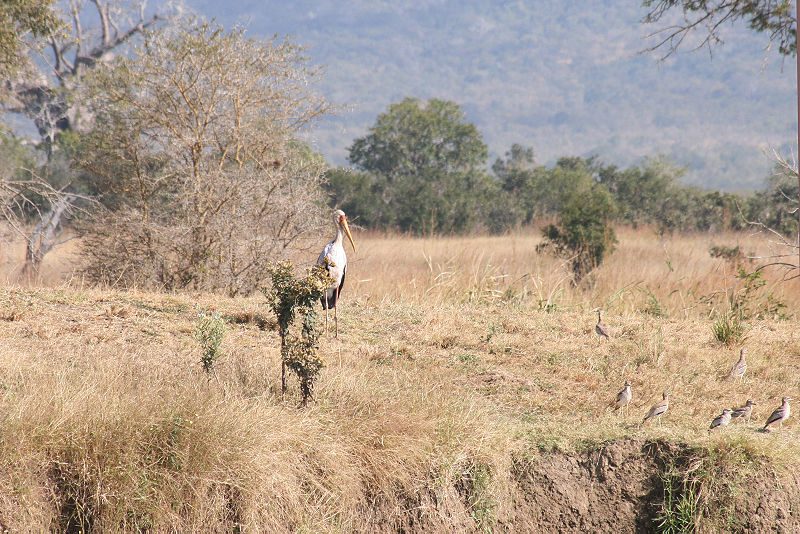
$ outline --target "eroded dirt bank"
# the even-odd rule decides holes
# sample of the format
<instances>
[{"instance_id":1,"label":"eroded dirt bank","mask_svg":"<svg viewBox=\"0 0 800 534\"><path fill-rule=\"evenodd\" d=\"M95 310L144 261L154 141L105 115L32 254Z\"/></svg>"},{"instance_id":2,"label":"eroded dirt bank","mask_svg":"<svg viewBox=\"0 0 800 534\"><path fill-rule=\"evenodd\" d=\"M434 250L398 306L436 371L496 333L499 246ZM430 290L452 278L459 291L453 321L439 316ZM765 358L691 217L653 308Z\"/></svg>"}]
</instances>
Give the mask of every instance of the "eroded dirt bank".
<instances>
[{"instance_id":1,"label":"eroded dirt bank","mask_svg":"<svg viewBox=\"0 0 800 534\"><path fill-rule=\"evenodd\" d=\"M616 532L620 533L679 532L692 524L697 532L800 532L800 480L796 473L772 468L756 460L713 455L675 443L632 440L623 440L596 447L580 453L542 452L531 458L512 461L511 506L495 508L495 516L476 514L475 487L461 482L440 492L419 494L400 507L379 499L362 531L403 532ZM668 521L659 527L666 515Z\"/></svg>"},{"instance_id":2,"label":"eroded dirt bank","mask_svg":"<svg viewBox=\"0 0 800 534\"><path fill-rule=\"evenodd\" d=\"M501 527L509 531L536 532L654 532L664 516L665 485L671 485L672 495L670 519L677 525L681 519L680 501L684 499L696 502L694 520L698 530L752 532L800 532L800 486L796 473L779 475L774 468L741 458L713 457L672 443L623 440L575 455L568 455L556 452L543 454L533 461L515 463L513 476L517 484L511 516Z\"/></svg>"}]
</instances>

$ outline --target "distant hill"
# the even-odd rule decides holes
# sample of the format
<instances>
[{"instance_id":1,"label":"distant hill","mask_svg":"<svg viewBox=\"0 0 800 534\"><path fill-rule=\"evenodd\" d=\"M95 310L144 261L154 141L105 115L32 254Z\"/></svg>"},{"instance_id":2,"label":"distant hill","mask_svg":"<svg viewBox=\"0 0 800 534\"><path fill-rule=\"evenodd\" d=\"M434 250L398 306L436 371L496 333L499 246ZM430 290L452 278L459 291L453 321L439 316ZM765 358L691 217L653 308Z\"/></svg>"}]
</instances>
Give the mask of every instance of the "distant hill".
<instances>
[{"instance_id":1,"label":"distant hill","mask_svg":"<svg viewBox=\"0 0 800 534\"><path fill-rule=\"evenodd\" d=\"M289 2L188 0L188 4L202 15L225 24L245 23L253 36L292 35L327 72L320 90L336 103L350 105L349 110L316 126L311 140L332 164L346 164L347 148L355 137L361 136L387 106L407 96L447 98L462 105L489 145L493 161L515 142L534 147L539 163L550 163L560 155L599 155L604 162L627 166L645 156L661 153L691 168L685 181L706 187L734 190L760 188L771 166L763 151L767 146L795 150L796 109L794 60L765 54L766 37L741 29L730 29L726 45L714 49L713 60L706 51L680 53L661 63L652 55L637 54L646 44L641 37L651 29L638 23L644 13L637 0L586 0L566 2L527 1L485 2L477 0L354 1L300 0Z\"/></svg>"}]
</instances>

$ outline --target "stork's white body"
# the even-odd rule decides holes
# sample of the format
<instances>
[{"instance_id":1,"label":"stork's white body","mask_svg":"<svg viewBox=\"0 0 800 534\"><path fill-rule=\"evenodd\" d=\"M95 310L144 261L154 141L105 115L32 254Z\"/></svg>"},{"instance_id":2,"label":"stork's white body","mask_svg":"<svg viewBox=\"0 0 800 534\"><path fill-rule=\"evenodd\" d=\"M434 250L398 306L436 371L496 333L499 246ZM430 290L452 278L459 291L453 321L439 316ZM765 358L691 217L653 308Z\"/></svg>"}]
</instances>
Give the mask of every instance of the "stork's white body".
<instances>
[{"instance_id":1,"label":"stork's white body","mask_svg":"<svg viewBox=\"0 0 800 534\"><path fill-rule=\"evenodd\" d=\"M329 264L328 271L330 276L334 280L326 293L326 300L329 302L338 300L338 291L342 285L345 277L347 262L347 258L343 244L343 232L337 228L337 233L334 240L325 245L316 263L321 265L327 257Z\"/></svg>"}]
</instances>

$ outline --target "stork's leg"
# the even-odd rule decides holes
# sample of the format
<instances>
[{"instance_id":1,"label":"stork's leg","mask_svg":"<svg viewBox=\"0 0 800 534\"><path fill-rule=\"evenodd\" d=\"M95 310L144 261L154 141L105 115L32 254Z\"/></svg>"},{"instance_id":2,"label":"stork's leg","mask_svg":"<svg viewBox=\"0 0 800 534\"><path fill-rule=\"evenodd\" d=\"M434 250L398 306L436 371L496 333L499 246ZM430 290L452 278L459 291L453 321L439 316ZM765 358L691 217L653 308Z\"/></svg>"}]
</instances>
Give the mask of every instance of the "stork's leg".
<instances>
[{"instance_id":1,"label":"stork's leg","mask_svg":"<svg viewBox=\"0 0 800 534\"><path fill-rule=\"evenodd\" d=\"M335 338L338 338L338 312L337 314L338 307L339 287L335 288L336 298L334 302L334 307L335 327Z\"/></svg>"},{"instance_id":2,"label":"stork's leg","mask_svg":"<svg viewBox=\"0 0 800 534\"><path fill-rule=\"evenodd\" d=\"M325 332L327 335L328 329L328 304L327 291L323 296L323 307L325 311Z\"/></svg>"}]
</instances>

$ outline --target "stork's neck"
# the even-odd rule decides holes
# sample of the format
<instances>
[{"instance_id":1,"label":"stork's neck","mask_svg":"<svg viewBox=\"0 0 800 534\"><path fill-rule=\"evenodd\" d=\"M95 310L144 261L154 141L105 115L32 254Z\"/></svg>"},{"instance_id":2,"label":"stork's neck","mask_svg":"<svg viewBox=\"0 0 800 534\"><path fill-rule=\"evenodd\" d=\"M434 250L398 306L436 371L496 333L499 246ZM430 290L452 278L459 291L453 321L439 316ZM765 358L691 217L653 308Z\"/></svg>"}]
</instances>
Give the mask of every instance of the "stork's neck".
<instances>
[{"instance_id":1,"label":"stork's neck","mask_svg":"<svg viewBox=\"0 0 800 534\"><path fill-rule=\"evenodd\" d=\"M343 228L340 224L336 224L336 235L333 241L335 245L342 245L344 234Z\"/></svg>"}]
</instances>

